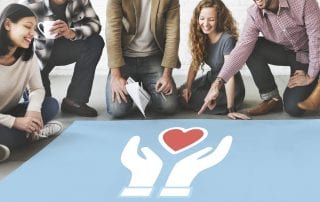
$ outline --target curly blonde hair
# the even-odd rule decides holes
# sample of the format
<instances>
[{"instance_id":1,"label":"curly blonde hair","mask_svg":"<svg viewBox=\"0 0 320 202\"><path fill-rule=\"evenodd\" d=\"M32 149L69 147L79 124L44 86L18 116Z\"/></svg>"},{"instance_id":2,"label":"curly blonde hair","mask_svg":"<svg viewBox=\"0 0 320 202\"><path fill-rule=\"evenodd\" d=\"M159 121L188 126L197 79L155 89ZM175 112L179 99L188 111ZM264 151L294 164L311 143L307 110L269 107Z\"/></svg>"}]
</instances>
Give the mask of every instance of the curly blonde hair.
<instances>
[{"instance_id":1,"label":"curly blonde hair","mask_svg":"<svg viewBox=\"0 0 320 202\"><path fill-rule=\"evenodd\" d=\"M200 66L201 68L204 64L204 62L206 55L205 49L208 43L208 35L203 33L199 24L198 21L200 13L203 8L210 8L212 7L216 9L217 15L217 21L218 21L216 29L217 32L229 32L234 38L238 39L239 34L237 28L236 23L229 10L221 0L201 0L198 4L194 10L192 18L190 23L189 44L191 50L192 60L190 68L191 68L195 71L198 71Z\"/></svg>"}]
</instances>

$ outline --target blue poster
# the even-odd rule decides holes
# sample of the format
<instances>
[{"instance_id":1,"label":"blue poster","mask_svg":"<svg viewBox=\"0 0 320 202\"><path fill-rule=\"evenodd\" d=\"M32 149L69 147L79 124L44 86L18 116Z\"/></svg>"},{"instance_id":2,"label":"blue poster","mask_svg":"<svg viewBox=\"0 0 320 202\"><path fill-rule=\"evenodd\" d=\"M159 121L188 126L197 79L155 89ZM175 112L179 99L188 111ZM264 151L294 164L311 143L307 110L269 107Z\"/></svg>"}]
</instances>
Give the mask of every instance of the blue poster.
<instances>
[{"instance_id":1,"label":"blue poster","mask_svg":"<svg viewBox=\"0 0 320 202\"><path fill-rule=\"evenodd\" d=\"M187 120L89 121L78 121L74 123L52 142L6 178L0 182L0 202L140 202L144 201L149 202L214 202L283 202L320 201L319 189L320 179L320 120L314 120L236 121L226 120Z\"/></svg>"}]
</instances>

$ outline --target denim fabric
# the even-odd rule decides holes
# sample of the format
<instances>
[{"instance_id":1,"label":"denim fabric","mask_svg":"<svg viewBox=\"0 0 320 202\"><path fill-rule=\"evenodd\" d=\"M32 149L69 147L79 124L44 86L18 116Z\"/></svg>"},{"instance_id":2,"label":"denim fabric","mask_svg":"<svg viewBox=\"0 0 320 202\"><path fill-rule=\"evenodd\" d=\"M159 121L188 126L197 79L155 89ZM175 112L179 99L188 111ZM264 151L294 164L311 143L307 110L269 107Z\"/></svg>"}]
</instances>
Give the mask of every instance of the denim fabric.
<instances>
[{"instance_id":1,"label":"denim fabric","mask_svg":"<svg viewBox=\"0 0 320 202\"><path fill-rule=\"evenodd\" d=\"M277 92L277 86L275 82L274 77L270 69L269 64L275 65L286 66L290 66L291 71L290 76L294 74L296 70L302 70L307 73L309 64L303 64L297 61L296 60L296 54L292 51L287 49L283 46L269 41L262 37L259 37L253 52L247 61L247 65L249 68L253 77L255 83L258 88L262 98L266 100L270 99L275 96L275 92ZM306 86L296 87L291 89L287 87L285 91L283 96L284 108L287 113L293 116L298 116L303 114L304 110L298 109L297 103L306 99L311 93L315 87L317 83L317 78L310 85Z\"/></svg>"},{"instance_id":2,"label":"denim fabric","mask_svg":"<svg viewBox=\"0 0 320 202\"><path fill-rule=\"evenodd\" d=\"M201 108L204 102L204 100L210 89L213 81L214 81L218 75L210 71L205 75L198 78L192 82L191 96L187 104L182 97L179 99L180 103L184 108L198 112ZM215 108L212 110L207 109L204 113L207 114L228 114L227 103L227 99L226 92L224 86L223 86L217 99ZM235 94L234 92L235 100L234 105L236 109L239 109L241 104L242 104L245 96L245 89L241 74L238 72L235 76ZM185 88L185 85L180 87L181 90Z\"/></svg>"},{"instance_id":3,"label":"denim fabric","mask_svg":"<svg viewBox=\"0 0 320 202\"><path fill-rule=\"evenodd\" d=\"M14 128L9 128L5 126L1 125L0 126L0 144L1 144L5 145L11 149L23 146L24 145L28 144L29 141L26 137L26 132L20 131ZM58 112L59 110L59 104L57 100L51 97L46 97L44 101L43 102L41 112L44 124L48 122L54 118ZM4 114L9 114L18 117L22 117L25 115L27 107L28 107L28 102L23 102L18 105L14 108L8 112Z\"/></svg>"},{"instance_id":4,"label":"denim fabric","mask_svg":"<svg viewBox=\"0 0 320 202\"><path fill-rule=\"evenodd\" d=\"M65 39L56 39L51 56L46 66L41 70L41 74L43 82L46 92L46 96L52 96L50 85L49 74L55 66L67 65L75 62L74 72L72 78L71 82L68 88L66 97L80 104L84 104L88 102L91 92L95 71L97 64L100 59L103 49L104 45L104 41L100 35L95 34L88 38L84 40L80 40L72 41Z\"/></svg>"},{"instance_id":5,"label":"denim fabric","mask_svg":"<svg viewBox=\"0 0 320 202\"><path fill-rule=\"evenodd\" d=\"M151 96L151 101L148 106L150 109L160 113L168 114L175 113L177 106L177 91L175 83L173 81L173 93L164 99L161 94L156 92L156 88L155 87L157 82L162 75L165 68L161 67L162 56L158 55L153 56L132 58L125 57L125 65L120 70L123 78L126 79L130 76L137 82L141 82L144 88ZM133 107L133 101L127 95L128 103L124 103L112 102L111 81L111 77L109 73L107 80L106 89L106 97L107 111L111 116L116 118L121 117L128 115L131 111Z\"/></svg>"}]
</instances>

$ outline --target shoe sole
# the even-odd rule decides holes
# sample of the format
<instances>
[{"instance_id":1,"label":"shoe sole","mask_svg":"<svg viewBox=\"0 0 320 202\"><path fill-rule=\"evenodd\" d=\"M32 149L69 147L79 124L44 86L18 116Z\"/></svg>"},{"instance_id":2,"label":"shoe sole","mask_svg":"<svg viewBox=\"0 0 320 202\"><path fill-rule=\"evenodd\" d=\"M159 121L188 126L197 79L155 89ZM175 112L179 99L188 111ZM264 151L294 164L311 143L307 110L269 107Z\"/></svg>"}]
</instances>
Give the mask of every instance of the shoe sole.
<instances>
[{"instance_id":1,"label":"shoe sole","mask_svg":"<svg viewBox=\"0 0 320 202\"><path fill-rule=\"evenodd\" d=\"M10 155L10 151L6 146L2 145L0 145L0 150L1 148L4 152L4 156L0 159L0 162L2 162L8 159Z\"/></svg>"},{"instance_id":2,"label":"shoe sole","mask_svg":"<svg viewBox=\"0 0 320 202\"><path fill-rule=\"evenodd\" d=\"M75 115L83 117L96 117L99 115L97 114L91 115L83 114L76 112L72 110L66 109L62 107L61 108L61 112L66 114Z\"/></svg>"},{"instance_id":3,"label":"shoe sole","mask_svg":"<svg viewBox=\"0 0 320 202\"><path fill-rule=\"evenodd\" d=\"M252 116L256 116L263 115L271 113L282 112L283 110L283 105L281 108L279 107L271 110L267 112L261 113L253 113L247 112L248 115Z\"/></svg>"}]
</instances>

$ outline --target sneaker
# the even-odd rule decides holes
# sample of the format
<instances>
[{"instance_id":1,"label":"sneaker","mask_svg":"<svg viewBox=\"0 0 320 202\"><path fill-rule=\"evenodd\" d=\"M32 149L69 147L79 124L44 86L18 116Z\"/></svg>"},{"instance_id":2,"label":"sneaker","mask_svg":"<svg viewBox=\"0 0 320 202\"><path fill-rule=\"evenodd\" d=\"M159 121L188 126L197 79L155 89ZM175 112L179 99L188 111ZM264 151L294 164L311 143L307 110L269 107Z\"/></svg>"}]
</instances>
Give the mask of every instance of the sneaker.
<instances>
[{"instance_id":1,"label":"sneaker","mask_svg":"<svg viewBox=\"0 0 320 202\"><path fill-rule=\"evenodd\" d=\"M38 137L38 139L49 138L47 137L58 135L61 131L62 133L63 128L63 124L61 122L57 121L51 121L44 125L44 126L37 135Z\"/></svg>"},{"instance_id":2,"label":"sneaker","mask_svg":"<svg viewBox=\"0 0 320 202\"><path fill-rule=\"evenodd\" d=\"M64 98L61 105L61 111L65 113L75 114L76 115L86 117L97 117L98 113L97 112L94 108L91 107L86 104L79 104L75 102L74 101L67 98Z\"/></svg>"},{"instance_id":3,"label":"sneaker","mask_svg":"<svg viewBox=\"0 0 320 202\"><path fill-rule=\"evenodd\" d=\"M0 144L0 162L2 162L8 159L10 155L10 151L8 147L4 145Z\"/></svg>"}]
</instances>

